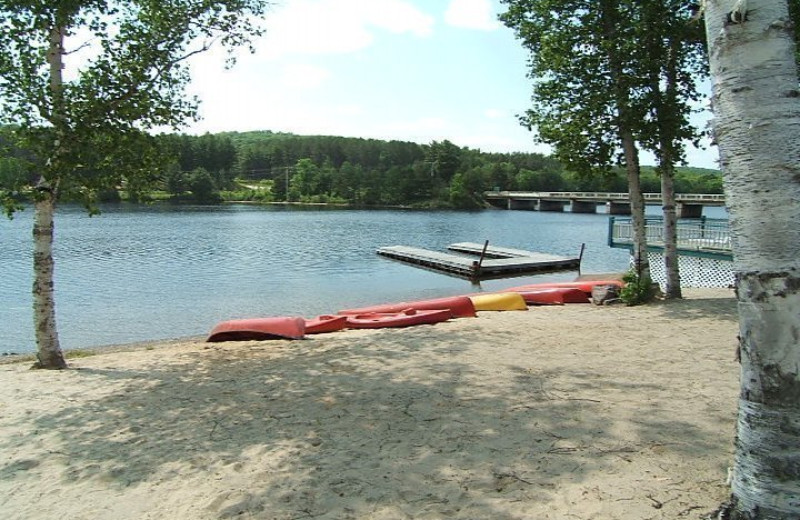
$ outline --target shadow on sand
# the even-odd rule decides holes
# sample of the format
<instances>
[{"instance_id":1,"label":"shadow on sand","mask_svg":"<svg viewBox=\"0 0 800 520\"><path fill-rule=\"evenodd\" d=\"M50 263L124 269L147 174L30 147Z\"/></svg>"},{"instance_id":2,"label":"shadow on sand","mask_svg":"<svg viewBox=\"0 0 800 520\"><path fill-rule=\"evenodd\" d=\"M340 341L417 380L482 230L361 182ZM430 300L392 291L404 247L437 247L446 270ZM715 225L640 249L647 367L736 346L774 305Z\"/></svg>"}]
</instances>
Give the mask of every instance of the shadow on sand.
<instances>
[{"instance_id":1,"label":"shadow on sand","mask_svg":"<svg viewBox=\"0 0 800 520\"><path fill-rule=\"evenodd\" d=\"M558 481L581 482L588 474L611 471L622 461L667 444L685 458L697 457L719 441L718 437L683 421L670 410L650 408L636 421L634 434L622 438L603 398L565 392L554 380L591 383L592 371L513 369L501 385L490 384L487 370L495 369L467 361L474 331L448 331L446 340L431 341L425 327L399 333L388 331L350 338L346 341L253 342L210 347L153 370L78 369L81 379L115 381L121 389L96 401L66 404L56 413L35 418L35 430L57 431L69 463L59 477L65 482L96 478L122 489L152 481L221 479L231 481L200 501L192 516L199 518L444 518L519 518L525 504L555 501ZM688 301L664 304L664 313L687 320L702 313ZM610 391L636 396L649 383L616 382ZM729 302L720 302L714 313L724 319L735 319ZM680 443L675 443L665 434L665 423L684 432ZM0 479L20 478L25 473L0 467ZM35 431L14 443L35 445ZM0 449L12 440L0 440Z\"/></svg>"}]
</instances>

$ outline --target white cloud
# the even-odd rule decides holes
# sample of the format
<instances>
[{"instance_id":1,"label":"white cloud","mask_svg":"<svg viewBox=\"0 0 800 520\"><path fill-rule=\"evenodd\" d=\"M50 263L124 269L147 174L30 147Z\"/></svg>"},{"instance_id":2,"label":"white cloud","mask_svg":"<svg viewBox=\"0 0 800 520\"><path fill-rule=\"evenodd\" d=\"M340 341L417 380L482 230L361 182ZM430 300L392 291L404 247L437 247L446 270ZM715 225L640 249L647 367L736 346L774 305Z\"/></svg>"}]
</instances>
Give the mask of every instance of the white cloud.
<instances>
[{"instance_id":1,"label":"white cloud","mask_svg":"<svg viewBox=\"0 0 800 520\"><path fill-rule=\"evenodd\" d=\"M432 33L433 18L420 11L410 3L402 0L293 0L267 14L266 21L267 33L260 46L259 54L273 58L289 54L334 54L354 52L372 45L376 28L398 34L409 33L421 38Z\"/></svg>"},{"instance_id":2,"label":"white cloud","mask_svg":"<svg viewBox=\"0 0 800 520\"><path fill-rule=\"evenodd\" d=\"M491 0L451 0L446 12L445 13L445 21L450 25L463 28L483 30L494 30L500 27L493 12L492 4Z\"/></svg>"}]
</instances>

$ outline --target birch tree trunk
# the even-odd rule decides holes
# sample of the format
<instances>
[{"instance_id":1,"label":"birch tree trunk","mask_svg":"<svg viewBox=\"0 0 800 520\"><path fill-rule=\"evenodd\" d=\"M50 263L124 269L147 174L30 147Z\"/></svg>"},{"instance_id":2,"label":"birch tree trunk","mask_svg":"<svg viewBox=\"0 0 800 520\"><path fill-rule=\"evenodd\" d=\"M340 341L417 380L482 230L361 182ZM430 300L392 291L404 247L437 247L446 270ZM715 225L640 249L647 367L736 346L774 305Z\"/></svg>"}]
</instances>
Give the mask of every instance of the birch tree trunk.
<instances>
[{"instance_id":1,"label":"birch tree trunk","mask_svg":"<svg viewBox=\"0 0 800 520\"><path fill-rule=\"evenodd\" d=\"M709 0L705 14L713 87L714 131L719 148L733 235L740 329L741 384L735 462L733 474L731 519L800 519L800 138L800 98L793 35L786 0L750 0L743 23L726 23L736 0Z\"/></svg>"},{"instance_id":2,"label":"birch tree trunk","mask_svg":"<svg viewBox=\"0 0 800 520\"><path fill-rule=\"evenodd\" d=\"M63 369L67 366L58 338L55 313L53 245L54 233L54 215L58 192L58 182L43 176L39 182L34 210L33 244L34 248L33 273L33 305L35 337L37 346L37 367L49 369ZM64 146L62 132L60 125L63 121L63 111L62 82L64 31L61 27L55 27L51 30L48 57L50 68L50 87L52 98L51 116L55 123L55 139L54 148L50 161L50 167L58 168L59 149Z\"/></svg>"},{"instance_id":3,"label":"birch tree trunk","mask_svg":"<svg viewBox=\"0 0 800 520\"><path fill-rule=\"evenodd\" d=\"M649 283L650 277L649 261L647 251L647 244L645 210L645 203L641 188L639 156L637 147L630 131L621 130L623 150L625 158L633 229L633 256L634 266L639 280Z\"/></svg>"},{"instance_id":4,"label":"birch tree trunk","mask_svg":"<svg viewBox=\"0 0 800 520\"><path fill-rule=\"evenodd\" d=\"M674 170L670 161L662 161L661 176L661 190L662 198L664 255L666 278L664 297L668 299L678 299L682 297L679 267L678 263L679 259L677 248L677 220L674 184Z\"/></svg>"},{"instance_id":5,"label":"birch tree trunk","mask_svg":"<svg viewBox=\"0 0 800 520\"><path fill-rule=\"evenodd\" d=\"M674 165L677 157L675 142L679 130L672 125L674 116L670 117L665 110L665 103L674 106L678 101L678 67L677 63L681 42L679 38L675 37L670 42L665 61L665 78L666 85L664 95L659 91L657 111L657 118L670 127L669 131L662 129L660 140L660 160L663 227L664 256L666 279L664 294L665 299L677 299L682 298L682 293L679 266L679 257L677 247L677 220L674 181ZM654 84L653 88L660 88Z\"/></svg>"},{"instance_id":6,"label":"birch tree trunk","mask_svg":"<svg viewBox=\"0 0 800 520\"><path fill-rule=\"evenodd\" d=\"M34 251L33 265L34 271L33 294L34 326L37 351L38 366L42 368L55 369L62 369L67 367L60 345L56 326L54 288L54 264L52 250L54 231L54 220L55 200L52 192L48 190L42 190L35 204L33 233Z\"/></svg>"}]
</instances>

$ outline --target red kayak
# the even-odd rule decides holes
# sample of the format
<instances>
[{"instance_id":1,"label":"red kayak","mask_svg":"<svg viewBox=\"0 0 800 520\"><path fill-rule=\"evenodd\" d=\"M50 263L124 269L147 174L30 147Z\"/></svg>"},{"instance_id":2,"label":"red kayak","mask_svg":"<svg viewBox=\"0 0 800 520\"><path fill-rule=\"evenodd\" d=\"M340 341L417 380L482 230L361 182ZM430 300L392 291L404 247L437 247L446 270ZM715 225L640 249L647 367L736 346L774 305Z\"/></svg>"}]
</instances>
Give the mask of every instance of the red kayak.
<instances>
[{"instance_id":1,"label":"red kayak","mask_svg":"<svg viewBox=\"0 0 800 520\"><path fill-rule=\"evenodd\" d=\"M305 319L298 317L271 317L267 318L239 319L226 321L218 324L213 328L207 339L208 342L280 339L303 339L305 331Z\"/></svg>"},{"instance_id":2,"label":"red kayak","mask_svg":"<svg viewBox=\"0 0 800 520\"><path fill-rule=\"evenodd\" d=\"M525 292L536 291L542 289L569 288L578 289L590 295L594 286L604 286L611 285L619 287L624 287L624 282L617 280L587 280L586 281L558 282L533 284L514 287L506 289L504 291Z\"/></svg>"},{"instance_id":3,"label":"red kayak","mask_svg":"<svg viewBox=\"0 0 800 520\"><path fill-rule=\"evenodd\" d=\"M475 317L477 314L472 300L466 296L456 296L411 302L404 302L393 304L384 304L361 308L341 310L337 314L352 315L370 313L398 313L409 309L420 310L441 310L445 309L450 311L450 317L456 318L461 317Z\"/></svg>"},{"instance_id":4,"label":"red kayak","mask_svg":"<svg viewBox=\"0 0 800 520\"><path fill-rule=\"evenodd\" d=\"M541 289L529 291L518 291L528 305L562 305L568 303L589 303L589 298L585 292L576 288L551 288L549 289Z\"/></svg>"},{"instance_id":5,"label":"red kayak","mask_svg":"<svg viewBox=\"0 0 800 520\"><path fill-rule=\"evenodd\" d=\"M308 334L325 333L337 331L344 329L347 324L347 317L342 315L341 316L329 315L322 315L315 318L305 320L305 333Z\"/></svg>"},{"instance_id":6,"label":"red kayak","mask_svg":"<svg viewBox=\"0 0 800 520\"><path fill-rule=\"evenodd\" d=\"M349 315L346 316L348 327L357 329L376 328L399 327L404 327L423 324L431 324L445 321L451 318L452 314L449 309L427 310L408 309L398 312L372 312Z\"/></svg>"}]
</instances>

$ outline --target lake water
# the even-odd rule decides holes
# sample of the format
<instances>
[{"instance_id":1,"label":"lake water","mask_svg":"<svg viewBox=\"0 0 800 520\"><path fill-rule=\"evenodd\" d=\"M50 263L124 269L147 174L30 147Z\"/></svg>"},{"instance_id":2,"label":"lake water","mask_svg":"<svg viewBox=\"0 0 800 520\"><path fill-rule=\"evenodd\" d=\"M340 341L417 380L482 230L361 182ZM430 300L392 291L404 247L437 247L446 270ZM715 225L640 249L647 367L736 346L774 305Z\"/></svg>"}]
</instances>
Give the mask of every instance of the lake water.
<instances>
[{"instance_id":1,"label":"lake water","mask_svg":"<svg viewBox=\"0 0 800 520\"><path fill-rule=\"evenodd\" d=\"M68 349L204 335L219 321L243 317L297 315L309 317L361 305L493 290L534 281L573 279L575 272L486 281L477 286L468 281L399 263L376 255L376 248L399 244L443 251L452 242L469 241L575 257L585 242L583 272L623 271L627 268L628 252L606 246L608 215L489 210L476 212L335 209L329 208L237 205L208 206L124 205L103 206L102 215L90 218L80 206L61 206L56 217L55 276L57 320L62 347ZM35 352L31 309L32 261L31 229L32 209L26 209L12 220L0 219L0 354Z\"/></svg>"}]
</instances>

